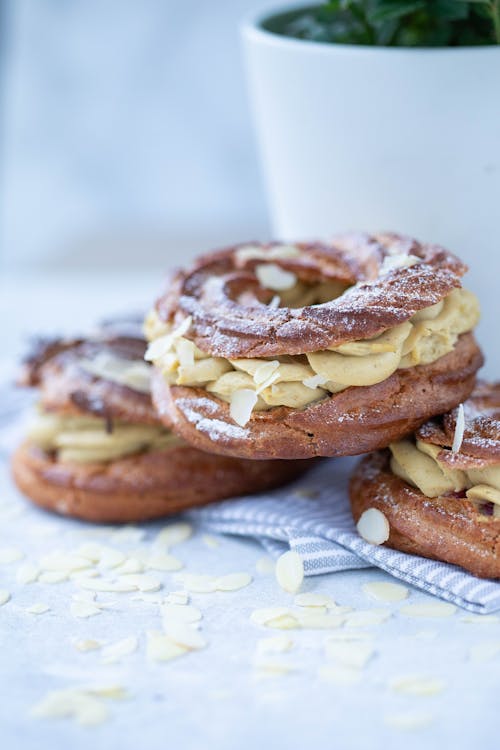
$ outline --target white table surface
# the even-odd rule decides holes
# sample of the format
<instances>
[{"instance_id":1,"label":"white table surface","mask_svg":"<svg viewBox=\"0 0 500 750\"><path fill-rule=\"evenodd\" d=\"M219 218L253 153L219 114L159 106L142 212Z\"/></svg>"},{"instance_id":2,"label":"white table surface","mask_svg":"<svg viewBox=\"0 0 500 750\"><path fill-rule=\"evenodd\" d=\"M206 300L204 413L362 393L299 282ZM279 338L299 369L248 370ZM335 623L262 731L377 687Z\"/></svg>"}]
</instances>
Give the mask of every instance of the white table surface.
<instances>
[{"instance_id":1,"label":"white table surface","mask_svg":"<svg viewBox=\"0 0 500 750\"><path fill-rule=\"evenodd\" d=\"M500 618L479 618L459 610L449 617L415 618L398 613L402 604L436 601L413 589L404 603L389 604L372 601L362 590L363 583L390 578L375 569L306 579L302 590L327 593L340 604L360 609L383 608L392 611L386 622L362 630L372 636L375 654L353 685L322 679L317 672L325 663L325 630L270 630L254 624L248 617L258 607L292 604L292 597L281 590L271 573L258 573L256 563L265 553L254 541L220 537L218 547L208 546L202 529L195 529L192 537L172 550L189 572L218 574L246 571L254 577L249 587L234 592L192 595L192 603L202 610L201 631L208 641L207 648L165 663L148 662L145 651L146 632L161 628L157 604L133 600L133 594L98 594L98 600L113 604L96 617L77 619L68 612L72 595L78 591L75 582L18 584L15 573L22 562L34 561L54 549L74 550L81 542L96 539L131 553L139 547L148 550L155 533L164 523L146 525L144 540L120 539L113 531L57 518L31 507L13 488L9 478L3 444L0 471L0 550L15 545L25 554L24 560L0 566L0 588L11 592L11 600L0 608L1 745L8 750L71 747L75 750L114 747L251 749L263 746L277 749L310 747L375 748L401 743L407 748L470 747L473 743L486 748L497 747L497 709L500 678L500 652L481 661L474 649L479 643L500 646ZM3 375L12 370L13 357L21 350L21 335L29 331L83 329L99 316L124 310L124 297L131 308L145 307L160 285L153 276L91 278L9 279L0 296L0 309ZM127 699L106 701L111 717L99 727L81 727L71 719L38 719L29 712L49 691L90 684L119 684L129 693ZM255 666L255 652L258 639L284 633L295 641L291 650L274 658L292 669L289 673L263 676ZM81 653L74 648L74 639L92 638L109 644L129 635L139 637L138 650L115 664L103 664L100 650ZM432 696L405 695L390 689L391 680L412 675L443 680L443 690ZM426 726L410 731L389 726L391 717L421 717ZM163 587L158 596L180 588L172 573L155 573ZM33 616L25 609L37 601L51 606L47 613Z\"/></svg>"}]
</instances>

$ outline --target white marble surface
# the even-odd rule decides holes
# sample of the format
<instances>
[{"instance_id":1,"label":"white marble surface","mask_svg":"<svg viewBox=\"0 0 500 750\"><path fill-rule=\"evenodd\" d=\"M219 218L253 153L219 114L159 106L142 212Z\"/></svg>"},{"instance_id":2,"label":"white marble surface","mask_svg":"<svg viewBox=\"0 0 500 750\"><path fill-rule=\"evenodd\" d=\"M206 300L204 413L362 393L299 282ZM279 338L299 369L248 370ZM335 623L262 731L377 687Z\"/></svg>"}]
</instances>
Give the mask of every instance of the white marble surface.
<instances>
[{"instance_id":1,"label":"white marble surface","mask_svg":"<svg viewBox=\"0 0 500 750\"><path fill-rule=\"evenodd\" d=\"M316 577L305 582L302 590L326 593L339 603L359 609L386 608L392 614L384 623L361 629L370 635L376 652L353 685L322 679L317 671L328 662L323 648L329 630L270 630L253 624L248 617L256 607L290 605L293 598L280 589L271 573L258 573L255 563L265 553L254 542L222 537L215 548L206 544L203 529L196 529L192 538L171 550L189 572L218 574L245 571L254 576L251 585L237 592L192 595L192 601L202 612L201 631L209 643L206 648L163 664L147 661L146 632L161 627L157 604L135 601L132 593L98 594L98 600L113 605L90 619L77 619L68 612L72 595L78 591L76 582L17 584L16 572L22 562L35 561L55 548L70 550L87 540L104 541L131 554L138 548L149 549L159 524L147 525L145 539L122 539L111 531L57 518L33 508L14 490L8 476L5 453L15 440L3 445L0 474L0 550L14 546L24 552L24 560L0 565L0 588L10 591L12 599L0 608L0 658L2 746L14 750L57 747L88 748L182 747L227 750L265 746L281 750L333 744L343 748L385 747L400 743L408 748L453 746L462 750L476 744L488 749L497 746L497 708L500 677L500 620L475 618L462 610L443 618L411 618L398 612L404 604L435 601L413 589L405 602L393 604L375 602L362 591L363 583L389 578L373 570ZM11 370L14 354L20 350L20 334L26 331L83 329L100 315L123 310L123 298L134 308L146 306L158 287L155 277L80 277L10 280L1 297L3 373ZM49 691L90 684L120 684L128 693L126 700L105 700L110 716L101 726L82 728L71 719L36 719L29 712ZM255 667L255 647L260 638L285 633L295 642L290 651L275 658L292 669L288 674L264 676ZM102 664L101 651L77 652L73 639L92 638L109 644L129 635L138 637L138 650L116 664ZM442 690L433 696L404 695L389 688L392 680L411 675L442 680ZM427 725L407 732L387 725L390 718L403 716L419 718ZM161 596L180 588L172 573L153 573L162 583ZM482 643L498 650L481 662L470 650ZM36 601L49 605L50 611L36 616L25 610ZM345 625L331 633L348 631Z\"/></svg>"}]
</instances>

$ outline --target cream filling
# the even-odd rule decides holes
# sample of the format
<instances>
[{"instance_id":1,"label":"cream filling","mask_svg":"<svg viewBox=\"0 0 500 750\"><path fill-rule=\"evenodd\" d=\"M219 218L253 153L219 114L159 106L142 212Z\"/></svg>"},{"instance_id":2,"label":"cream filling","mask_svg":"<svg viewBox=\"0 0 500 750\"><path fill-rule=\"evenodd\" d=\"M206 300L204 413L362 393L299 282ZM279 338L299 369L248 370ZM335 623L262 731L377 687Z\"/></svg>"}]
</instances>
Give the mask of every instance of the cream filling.
<instances>
[{"instance_id":1,"label":"cream filling","mask_svg":"<svg viewBox=\"0 0 500 750\"><path fill-rule=\"evenodd\" d=\"M105 420L90 416L69 416L39 411L29 427L27 437L29 442L47 452L56 452L58 461L65 463L71 462L82 463L106 463L134 453L170 448L181 441L161 426L113 422L112 432L107 432Z\"/></svg>"},{"instance_id":2,"label":"cream filling","mask_svg":"<svg viewBox=\"0 0 500 750\"><path fill-rule=\"evenodd\" d=\"M129 360L118 356L108 351L103 350L97 353L95 357L87 359L83 359L78 362L79 367L92 375L118 384L123 385L140 392L150 394L150 389L151 367L141 360Z\"/></svg>"},{"instance_id":3,"label":"cream filling","mask_svg":"<svg viewBox=\"0 0 500 750\"><path fill-rule=\"evenodd\" d=\"M465 490L467 498L479 504L489 502L493 503L493 513L494 517L500 517L500 464L492 465L481 469L457 470L451 468L437 458L444 448L417 440L415 444L409 440L404 440L390 445L391 457L391 468L394 474L421 491L427 497L432 498Z\"/></svg>"},{"instance_id":4,"label":"cream filling","mask_svg":"<svg viewBox=\"0 0 500 750\"><path fill-rule=\"evenodd\" d=\"M160 369L169 384L202 387L231 404L235 394L241 390L254 392L248 397L257 411L279 406L302 408L328 395L352 386L370 386L385 380L399 368L407 368L431 363L453 350L460 335L473 329L479 319L479 306L476 297L465 289L456 289L440 302L417 313L407 321L373 338L344 343L324 351L271 358L227 359L208 355L183 336L191 325L188 318L177 331L172 331L159 321L155 313L151 313L146 320L145 331L147 338L152 341L145 356Z\"/></svg>"}]
</instances>

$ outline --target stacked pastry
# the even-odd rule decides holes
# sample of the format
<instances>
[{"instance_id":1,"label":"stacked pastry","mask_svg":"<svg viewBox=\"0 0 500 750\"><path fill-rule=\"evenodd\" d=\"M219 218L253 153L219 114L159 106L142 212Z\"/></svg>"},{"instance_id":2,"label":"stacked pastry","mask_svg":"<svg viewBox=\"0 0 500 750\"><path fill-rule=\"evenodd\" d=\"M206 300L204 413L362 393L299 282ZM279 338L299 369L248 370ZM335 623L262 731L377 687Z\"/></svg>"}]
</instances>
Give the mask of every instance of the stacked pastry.
<instances>
[{"instance_id":1,"label":"stacked pastry","mask_svg":"<svg viewBox=\"0 0 500 750\"><path fill-rule=\"evenodd\" d=\"M41 389L40 415L27 441L13 461L18 484L38 503L65 511L100 520L150 517L205 502L282 483L310 465L312 458L378 452L365 459L352 482L351 495L355 519L365 518L358 528L367 529L366 512L377 513L387 534L364 534L373 541L462 564L480 575L500 576L496 549L477 566L474 549L500 533L498 465L498 417L487 412L498 390L482 387L466 405L464 424L462 406L472 393L483 357L472 333L480 317L477 299L461 285L466 265L445 249L394 234L375 235L349 234L326 243L246 244L202 255L189 268L176 273L146 319L144 328L149 344L143 363L143 342L134 337L135 356L120 348L125 341L102 334L92 341L60 342L43 348L29 364L25 380ZM450 541L446 549L437 543L444 507L451 509L446 525ZM455 518L468 516L468 527L459 533ZM467 555L447 552L460 542ZM181 461L192 470L179 479ZM423 529L432 526L435 537Z\"/></svg>"},{"instance_id":2,"label":"stacked pastry","mask_svg":"<svg viewBox=\"0 0 500 750\"><path fill-rule=\"evenodd\" d=\"M26 362L21 379L22 384L39 387L40 399L25 441L14 454L12 462L13 476L20 489L38 505L60 513L98 522L129 522L155 518L228 497L273 488L299 475L307 466L306 462L266 461L261 463L203 453L182 440L160 421L151 403L149 382L151 367L144 362L145 343L142 337L141 326L112 324L105 327L91 339L41 341Z\"/></svg>"}]
</instances>

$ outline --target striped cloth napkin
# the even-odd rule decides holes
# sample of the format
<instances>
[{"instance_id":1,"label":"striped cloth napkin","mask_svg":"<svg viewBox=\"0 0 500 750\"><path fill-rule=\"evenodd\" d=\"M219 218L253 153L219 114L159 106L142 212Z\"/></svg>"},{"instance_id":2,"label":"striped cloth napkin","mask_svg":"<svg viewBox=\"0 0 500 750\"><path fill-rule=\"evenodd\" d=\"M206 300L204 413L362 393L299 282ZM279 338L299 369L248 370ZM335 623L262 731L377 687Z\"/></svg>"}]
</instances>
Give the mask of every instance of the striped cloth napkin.
<instances>
[{"instance_id":1,"label":"striped cloth napkin","mask_svg":"<svg viewBox=\"0 0 500 750\"><path fill-rule=\"evenodd\" d=\"M187 515L212 531L256 538L272 555L277 556L291 547L303 558L305 576L376 566L384 570L396 578L475 613L485 614L500 610L500 582L478 579L456 566L368 544L357 534L350 511L347 492L348 477L357 459L326 459L297 482L277 491L227 501L192 511Z\"/></svg>"}]
</instances>

